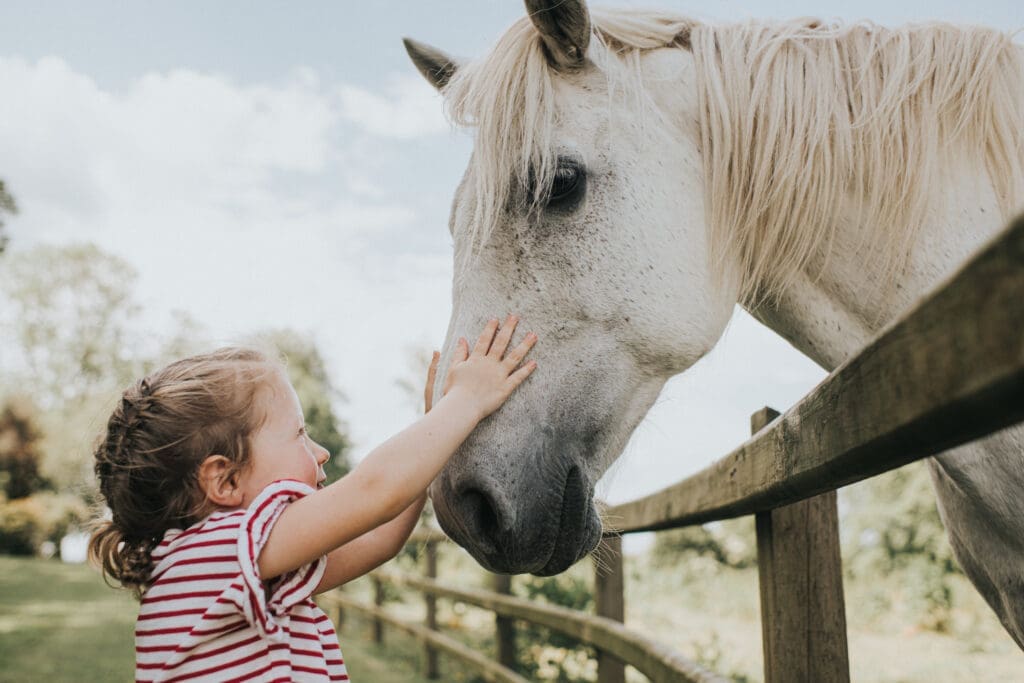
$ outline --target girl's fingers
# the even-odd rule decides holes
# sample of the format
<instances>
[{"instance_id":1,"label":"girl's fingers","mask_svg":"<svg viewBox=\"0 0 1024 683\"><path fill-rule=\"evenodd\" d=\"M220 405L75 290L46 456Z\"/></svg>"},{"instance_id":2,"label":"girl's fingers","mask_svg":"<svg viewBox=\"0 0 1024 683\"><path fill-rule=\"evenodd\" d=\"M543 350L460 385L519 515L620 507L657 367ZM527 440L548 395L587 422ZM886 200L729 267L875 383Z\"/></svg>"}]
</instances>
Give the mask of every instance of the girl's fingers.
<instances>
[{"instance_id":1,"label":"girl's fingers","mask_svg":"<svg viewBox=\"0 0 1024 683\"><path fill-rule=\"evenodd\" d=\"M504 361L505 365L510 371L518 366L535 344L537 340L537 335L532 332L528 332L520 343L507 354Z\"/></svg>"},{"instance_id":2,"label":"girl's fingers","mask_svg":"<svg viewBox=\"0 0 1024 683\"><path fill-rule=\"evenodd\" d=\"M509 315L491 345L488 355L500 360L505 352L518 323L518 317Z\"/></svg>"},{"instance_id":3,"label":"girl's fingers","mask_svg":"<svg viewBox=\"0 0 1024 683\"><path fill-rule=\"evenodd\" d=\"M473 350L472 355L477 356L482 356L486 355L491 346L493 340L498 327L498 319L491 319L486 325L479 337Z\"/></svg>"},{"instance_id":4,"label":"girl's fingers","mask_svg":"<svg viewBox=\"0 0 1024 683\"><path fill-rule=\"evenodd\" d=\"M468 359L469 352L468 341L464 338L460 337L456 345L456 348L453 354L453 363L459 363L463 362Z\"/></svg>"},{"instance_id":5,"label":"girl's fingers","mask_svg":"<svg viewBox=\"0 0 1024 683\"><path fill-rule=\"evenodd\" d=\"M432 405L433 389L436 377L436 372L440 357L440 353L435 350L432 355L432 358L428 369L426 385L424 391L424 400L425 412L430 412Z\"/></svg>"},{"instance_id":6,"label":"girl's fingers","mask_svg":"<svg viewBox=\"0 0 1024 683\"><path fill-rule=\"evenodd\" d=\"M517 387L536 369L537 365L536 361L531 360L511 374L509 376L508 380L510 387L510 391L515 389Z\"/></svg>"}]
</instances>

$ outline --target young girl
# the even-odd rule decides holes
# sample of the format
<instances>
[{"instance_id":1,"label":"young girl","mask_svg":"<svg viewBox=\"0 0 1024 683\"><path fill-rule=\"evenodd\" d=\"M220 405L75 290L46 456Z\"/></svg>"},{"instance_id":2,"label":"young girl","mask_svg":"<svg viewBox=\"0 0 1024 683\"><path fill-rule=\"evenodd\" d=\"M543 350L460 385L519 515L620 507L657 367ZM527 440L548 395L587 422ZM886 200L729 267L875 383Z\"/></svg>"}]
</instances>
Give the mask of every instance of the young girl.
<instances>
[{"instance_id":1,"label":"young girl","mask_svg":"<svg viewBox=\"0 0 1024 683\"><path fill-rule=\"evenodd\" d=\"M306 434L301 406L280 365L254 350L231 348L175 362L126 389L94 457L100 489L113 515L90 538L90 555L109 577L134 590L142 602L136 628L136 678L141 681L172 681L201 678L222 681L309 681L348 680L335 631L310 597L362 575L398 554L416 523L430 482L479 421L498 408L535 367L534 361L519 366L537 339L531 332L506 355L517 321L511 315L500 328L494 319L484 329L472 350L463 338L457 344L440 401L431 409L432 387L439 354L434 353L425 394L428 414L368 454L347 476L323 488L323 466L330 454Z\"/></svg>"}]
</instances>

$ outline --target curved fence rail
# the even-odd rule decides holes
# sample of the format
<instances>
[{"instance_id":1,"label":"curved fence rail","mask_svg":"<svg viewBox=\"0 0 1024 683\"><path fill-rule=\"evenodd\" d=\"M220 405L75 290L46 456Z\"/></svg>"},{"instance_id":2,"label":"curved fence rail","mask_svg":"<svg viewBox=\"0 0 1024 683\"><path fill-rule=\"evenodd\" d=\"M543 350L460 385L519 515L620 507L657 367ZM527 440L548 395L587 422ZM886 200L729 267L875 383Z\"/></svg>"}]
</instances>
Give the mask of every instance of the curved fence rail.
<instances>
[{"instance_id":1,"label":"curved fence rail","mask_svg":"<svg viewBox=\"0 0 1024 683\"><path fill-rule=\"evenodd\" d=\"M756 516L765 676L767 683L850 681L835 489L979 438L1024 419L1024 220L1022 216L919 304L888 327L784 415L766 408L750 418L754 437L713 465L677 484L639 500L605 509L605 517L612 534L682 527L749 514ZM629 631L613 620L622 620L622 558L605 552L613 571L597 574L598 617L534 604L510 596L449 586L434 581L436 561L428 569L428 579L379 573L376 580L402 583L427 595L429 625L434 598L444 597L490 609L498 615L499 662L510 666L509 619L521 619L553 628L594 646L599 652L599 683L623 682L623 662L634 666L655 681L710 681L721 680L660 645ZM428 556L438 539L428 539Z\"/></svg>"},{"instance_id":2,"label":"curved fence rail","mask_svg":"<svg viewBox=\"0 0 1024 683\"><path fill-rule=\"evenodd\" d=\"M323 598L326 607L333 612L333 618L337 623L344 608L362 612L371 616L377 621L384 622L417 638L433 649L441 650L458 659L473 669L483 678L490 683L528 683L527 679L458 641L423 626L404 621L390 614L382 608L364 604L345 595L338 591L334 591Z\"/></svg>"},{"instance_id":3,"label":"curved fence rail","mask_svg":"<svg viewBox=\"0 0 1024 683\"><path fill-rule=\"evenodd\" d=\"M558 631L633 666L654 681L687 681L693 683L716 683L725 680L705 670L666 647L640 634L625 628L620 622L604 617L586 614L566 608L545 604L488 591L466 589L411 575L381 572L377 575L383 582L415 589L422 593L450 599L486 609L504 617L515 618Z\"/></svg>"}]
</instances>

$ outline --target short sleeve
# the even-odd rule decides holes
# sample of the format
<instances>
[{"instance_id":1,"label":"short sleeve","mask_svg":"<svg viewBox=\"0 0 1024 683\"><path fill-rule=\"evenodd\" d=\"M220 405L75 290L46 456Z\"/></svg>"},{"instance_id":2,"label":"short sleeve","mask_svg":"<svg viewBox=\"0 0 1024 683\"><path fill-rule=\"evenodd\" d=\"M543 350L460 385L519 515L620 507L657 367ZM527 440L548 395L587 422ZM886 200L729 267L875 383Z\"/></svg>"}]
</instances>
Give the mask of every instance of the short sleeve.
<instances>
[{"instance_id":1,"label":"short sleeve","mask_svg":"<svg viewBox=\"0 0 1024 683\"><path fill-rule=\"evenodd\" d=\"M259 575L257 559L276 521L290 503L315 491L312 487L294 480L281 480L268 485L251 504L241 522L237 544L237 552L243 580L243 603L240 607L245 618L262 636L275 640L287 639L290 608L310 598L325 572L327 561L325 556L274 579L271 583L263 581Z\"/></svg>"}]
</instances>

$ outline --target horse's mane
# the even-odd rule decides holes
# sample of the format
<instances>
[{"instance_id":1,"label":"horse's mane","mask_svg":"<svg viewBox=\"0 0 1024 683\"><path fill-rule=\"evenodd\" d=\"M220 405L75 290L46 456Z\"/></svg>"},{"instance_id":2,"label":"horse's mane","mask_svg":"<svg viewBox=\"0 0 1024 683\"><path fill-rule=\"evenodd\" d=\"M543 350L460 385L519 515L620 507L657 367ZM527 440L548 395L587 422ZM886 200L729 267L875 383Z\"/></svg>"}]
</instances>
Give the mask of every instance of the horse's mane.
<instances>
[{"instance_id":1,"label":"horse's mane","mask_svg":"<svg viewBox=\"0 0 1024 683\"><path fill-rule=\"evenodd\" d=\"M714 27L670 14L593 11L593 37L588 55L611 80L626 79L637 87L641 81L640 54L646 50L669 47L691 50L695 61L711 253L722 276L740 264L744 300L780 294L832 234L849 196L864 197L858 219L866 228L865 243L887 245L889 273L897 269L944 183L943 169L954 163L983 163L1006 215L1016 207L1024 188L1024 61L1011 36L990 29L933 23L890 29L871 24L838 25L806 20L770 24L753 22ZM510 27L487 57L460 67L445 91L450 114L455 123L478 127L469 176L475 184L476 205L466 258L494 227L511 198L527 187L547 187L554 169L553 128L557 116L550 68L533 25L525 18ZM544 199L539 189L528 201L539 203Z\"/></svg>"}]
</instances>

